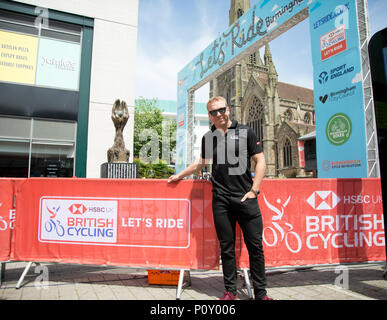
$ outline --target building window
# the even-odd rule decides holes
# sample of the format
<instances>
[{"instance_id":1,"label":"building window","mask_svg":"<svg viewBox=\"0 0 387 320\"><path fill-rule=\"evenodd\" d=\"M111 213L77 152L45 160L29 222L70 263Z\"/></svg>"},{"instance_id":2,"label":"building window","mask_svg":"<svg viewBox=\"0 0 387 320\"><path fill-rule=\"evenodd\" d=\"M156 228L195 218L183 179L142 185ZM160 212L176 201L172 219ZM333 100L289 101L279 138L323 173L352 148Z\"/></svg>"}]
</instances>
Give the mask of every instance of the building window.
<instances>
[{"instance_id":1,"label":"building window","mask_svg":"<svg viewBox=\"0 0 387 320\"><path fill-rule=\"evenodd\" d=\"M78 25L74 25L54 20L50 20L47 25L33 16L5 11L0 10L0 36L3 44L8 44L0 47L2 61L4 59L6 63L4 67L5 72L0 73L0 82L23 84L31 86L75 91L79 91L79 81L81 58L82 27ZM18 48L16 54L14 48ZM39 20L40 24L35 23Z\"/></svg>"},{"instance_id":2,"label":"building window","mask_svg":"<svg viewBox=\"0 0 387 320\"><path fill-rule=\"evenodd\" d=\"M285 120L290 121L294 120L293 119L293 115L291 110L289 108L286 112L285 110L284 116Z\"/></svg>"},{"instance_id":3,"label":"building window","mask_svg":"<svg viewBox=\"0 0 387 320\"><path fill-rule=\"evenodd\" d=\"M249 109L248 117L247 121L248 125L252 128L256 135L259 141L262 143L263 137L264 115L264 108L262 103L255 95L252 102L252 103Z\"/></svg>"},{"instance_id":4,"label":"building window","mask_svg":"<svg viewBox=\"0 0 387 320\"><path fill-rule=\"evenodd\" d=\"M255 65L257 61L256 58L256 53L252 53L254 54L251 54L249 58L250 64L254 64Z\"/></svg>"},{"instance_id":5,"label":"building window","mask_svg":"<svg viewBox=\"0 0 387 320\"><path fill-rule=\"evenodd\" d=\"M287 168L292 166L292 151L291 144L289 140L290 139L286 139L283 149L283 164L284 168Z\"/></svg>"},{"instance_id":6,"label":"building window","mask_svg":"<svg viewBox=\"0 0 387 320\"><path fill-rule=\"evenodd\" d=\"M311 117L309 112L307 112L304 117L304 123L309 124L311 123Z\"/></svg>"},{"instance_id":7,"label":"building window","mask_svg":"<svg viewBox=\"0 0 387 320\"><path fill-rule=\"evenodd\" d=\"M72 177L74 174L74 165L76 138L76 123L68 121L55 121L39 119L3 117L0 120L0 177Z\"/></svg>"},{"instance_id":8,"label":"building window","mask_svg":"<svg viewBox=\"0 0 387 320\"><path fill-rule=\"evenodd\" d=\"M8 11L15 7L15 11L30 12L31 5L10 5L8 10L0 9L0 38L5 45L0 48L1 61L6 58L5 72L0 72L0 131L0 177L73 177L75 173L75 151L81 152L77 162L77 170L79 177L84 175L82 171L86 166L86 147L81 139L81 145L76 146L78 109L87 110L89 105L80 102L85 100L85 88L80 93L80 75L82 55L89 56L82 49L82 43L89 39L85 49L92 47L89 30L93 24L89 18L54 11L50 11L50 20L37 19L35 15ZM81 86L89 88L85 80ZM81 119L82 124L87 124L87 120ZM87 66L85 74L91 71ZM17 49L17 54L13 52Z\"/></svg>"}]
</instances>

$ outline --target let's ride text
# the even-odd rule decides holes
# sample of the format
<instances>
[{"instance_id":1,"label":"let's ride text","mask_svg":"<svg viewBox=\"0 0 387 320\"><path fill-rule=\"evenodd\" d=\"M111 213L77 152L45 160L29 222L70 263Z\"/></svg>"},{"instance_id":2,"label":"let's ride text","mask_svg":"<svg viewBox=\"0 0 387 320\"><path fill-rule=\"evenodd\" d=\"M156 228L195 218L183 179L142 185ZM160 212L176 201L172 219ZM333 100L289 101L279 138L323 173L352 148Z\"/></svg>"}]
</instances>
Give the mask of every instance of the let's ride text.
<instances>
[{"instance_id":1,"label":"let's ride text","mask_svg":"<svg viewBox=\"0 0 387 320\"><path fill-rule=\"evenodd\" d=\"M132 217L128 218L122 218L121 221L121 226L123 227L134 228L138 228L142 227L151 228L156 227L154 228L159 228L174 229L172 228L183 229L184 227L184 219L164 218L154 218L156 219L148 218L139 218Z\"/></svg>"}]
</instances>

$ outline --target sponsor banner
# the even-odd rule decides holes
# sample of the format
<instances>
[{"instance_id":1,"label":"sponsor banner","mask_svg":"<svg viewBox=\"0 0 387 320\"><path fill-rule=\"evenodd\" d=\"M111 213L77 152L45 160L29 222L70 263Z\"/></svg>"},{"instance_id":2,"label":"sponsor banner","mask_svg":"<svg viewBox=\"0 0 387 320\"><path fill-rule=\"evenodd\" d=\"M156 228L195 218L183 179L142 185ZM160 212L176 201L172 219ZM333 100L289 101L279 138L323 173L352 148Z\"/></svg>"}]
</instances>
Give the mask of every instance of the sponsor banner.
<instances>
[{"instance_id":1,"label":"sponsor banner","mask_svg":"<svg viewBox=\"0 0 387 320\"><path fill-rule=\"evenodd\" d=\"M341 25L324 35L320 37L321 60L323 61L347 49L346 33L344 25Z\"/></svg>"},{"instance_id":2,"label":"sponsor banner","mask_svg":"<svg viewBox=\"0 0 387 320\"><path fill-rule=\"evenodd\" d=\"M13 259L13 250L15 223L16 217L15 196L18 189L27 179L19 178L8 179L6 178L0 178L0 261L5 261Z\"/></svg>"},{"instance_id":3,"label":"sponsor banner","mask_svg":"<svg viewBox=\"0 0 387 320\"><path fill-rule=\"evenodd\" d=\"M13 207L13 203L14 189L12 180L6 179L0 179L0 261L6 261L10 259L11 251L11 238L12 232L14 228L15 215L15 211Z\"/></svg>"},{"instance_id":4,"label":"sponsor banner","mask_svg":"<svg viewBox=\"0 0 387 320\"><path fill-rule=\"evenodd\" d=\"M35 84L36 63L38 43L38 38L34 36L23 35L4 31L0 31L0 81L11 82L26 84Z\"/></svg>"},{"instance_id":5,"label":"sponsor banner","mask_svg":"<svg viewBox=\"0 0 387 320\"><path fill-rule=\"evenodd\" d=\"M74 263L120 265L144 267L163 267L197 269L215 269L219 264L216 236L212 219L211 196L211 184L207 181L183 181L176 184L168 184L166 180L122 180L88 179L60 179L30 178L20 189L16 204L18 212L15 234L15 259L26 261L48 261Z\"/></svg>"},{"instance_id":6,"label":"sponsor banner","mask_svg":"<svg viewBox=\"0 0 387 320\"><path fill-rule=\"evenodd\" d=\"M81 59L81 44L46 38L39 38L35 36L23 35L5 31L0 31L0 81L10 82L24 84L78 91Z\"/></svg>"},{"instance_id":7,"label":"sponsor banner","mask_svg":"<svg viewBox=\"0 0 387 320\"><path fill-rule=\"evenodd\" d=\"M264 180L261 187L262 192L258 199L263 219L263 238L266 266L306 265L314 264L344 263L370 261L382 261L386 260L385 251L385 235L383 215L383 202L381 192L380 179L288 179L284 181ZM240 269L248 267L248 254L239 229L238 231L240 244L238 253Z\"/></svg>"},{"instance_id":8,"label":"sponsor banner","mask_svg":"<svg viewBox=\"0 0 387 320\"><path fill-rule=\"evenodd\" d=\"M311 42L312 56L320 58L312 61L314 63L331 58L322 54L326 50L332 57L339 53L338 51L343 52L350 49L359 47L359 41L357 21L357 13L356 0L345 0L341 1L333 0L316 0L310 3L309 8ZM339 45L343 43L343 47ZM328 50L329 48L334 50Z\"/></svg>"},{"instance_id":9,"label":"sponsor banner","mask_svg":"<svg viewBox=\"0 0 387 320\"><path fill-rule=\"evenodd\" d=\"M1 240L0 245L3 261L9 259L10 243L14 244L11 259L22 261L47 261L69 263L120 265L139 267L202 269L219 269L219 249L212 216L212 200L211 183L203 180L186 180L172 185L163 180L141 180L63 179L30 178L19 184L16 197L17 219L12 208L13 190L8 180L0 180L1 188L1 208L0 234ZM258 199L263 219L263 242L267 266L303 265L371 261L385 261L385 236L380 179L288 179L281 181L265 179L262 184L261 193ZM239 268L248 267L248 254L238 227L236 250ZM9 230L14 231L14 241L10 242Z\"/></svg>"},{"instance_id":10,"label":"sponsor banner","mask_svg":"<svg viewBox=\"0 0 387 320\"><path fill-rule=\"evenodd\" d=\"M314 64L314 85L316 124L316 135L317 165L319 178L366 178L368 174L368 168L365 126L365 114L362 72L357 21L357 9L355 0L346 0L341 3L333 0L315 1L309 6L313 66Z\"/></svg>"},{"instance_id":11,"label":"sponsor banner","mask_svg":"<svg viewBox=\"0 0 387 320\"><path fill-rule=\"evenodd\" d=\"M81 58L81 45L77 43L74 43L51 39L41 38L39 41L39 48L36 79L36 85L48 87L52 87L77 91L79 88L79 81Z\"/></svg>"},{"instance_id":12,"label":"sponsor banner","mask_svg":"<svg viewBox=\"0 0 387 320\"><path fill-rule=\"evenodd\" d=\"M44 197L40 200L39 241L44 242L81 244L110 244L114 246L172 248L188 248L190 244L190 209L191 201L187 199L140 199L124 199L120 198L102 199L64 198L58 197ZM157 217L153 216L155 212L159 213Z\"/></svg>"},{"instance_id":13,"label":"sponsor banner","mask_svg":"<svg viewBox=\"0 0 387 320\"><path fill-rule=\"evenodd\" d=\"M39 221L39 241L43 242L70 243L117 243L117 208L118 200L108 200L67 198L44 197L40 200Z\"/></svg>"}]
</instances>

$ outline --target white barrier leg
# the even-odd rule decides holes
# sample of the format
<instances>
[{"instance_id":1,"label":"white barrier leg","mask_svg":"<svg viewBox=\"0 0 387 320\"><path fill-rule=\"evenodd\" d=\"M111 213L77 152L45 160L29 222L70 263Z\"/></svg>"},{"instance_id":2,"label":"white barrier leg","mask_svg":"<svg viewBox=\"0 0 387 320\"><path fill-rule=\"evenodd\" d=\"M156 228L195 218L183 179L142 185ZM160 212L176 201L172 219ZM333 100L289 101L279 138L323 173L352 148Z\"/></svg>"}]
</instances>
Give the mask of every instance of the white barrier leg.
<instances>
[{"instance_id":1,"label":"white barrier leg","mask_svg":"<svg viewBox=\"0 0 387 320\"><path fill-rule=\"evenodd\" d=\"M33 262L28 262L28 263L23 272L16 286L16 289L19 289L20 288L23 281L26 275L31 267ZM36 265L40 265L39 263L35 262Z\"/></svg>"},{"instance_id":2,"label":"white barrier leg","mask_svg":"<svg viewBox=\"0 0 387 320\"><path fill-rule=\"evenodd\" d=\"M252 300L253 298L251 287L250 281L249 278L248 269L241 269L243 270L244 278L244 279L248 293L249 299Z\"/></svg>"},{"instance_id":3,"label":"white barrier leg","mask_svg":"<svg viewBox=\"0 0 387 320\"><path fill-rule=\"evenodd\" d=\"M180 269L179 278L179 279L176 295L176 300L180 300L180 298L182 291L183 284L185 271L184 269Z\"/></svg>"}]
</instances>

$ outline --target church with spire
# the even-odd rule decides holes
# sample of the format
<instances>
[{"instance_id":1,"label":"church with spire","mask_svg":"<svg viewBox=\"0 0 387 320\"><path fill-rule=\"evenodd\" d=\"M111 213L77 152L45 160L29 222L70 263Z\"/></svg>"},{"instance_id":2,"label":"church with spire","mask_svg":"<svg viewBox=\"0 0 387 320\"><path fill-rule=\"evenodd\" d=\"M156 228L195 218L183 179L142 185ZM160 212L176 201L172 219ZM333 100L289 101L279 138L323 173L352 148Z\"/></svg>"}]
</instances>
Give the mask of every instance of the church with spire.
<instances>
[{"instance_id":1,"label":"church with spire","mask_svg":"<svg viewBox=\"0 0 387 320\"><path fill-rule=\"evenodd\" d=\"M210 97L221 95L226 98L231 110L231 118L243 124L249 125L255 132L262 144L267 166L266 177L271 178L280 177L305 177L310 176L312 172L306 172L303 156L299 152L299 138L315 130L315 119L313 90L278 81L278 75L269 44L266 44L263 59L258 51L245 58L210 82ZM229 13L229 22L230 26L246 12L250 9L250 0L231 0L231 5Z\"/></svg>"}]
</instances>

